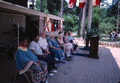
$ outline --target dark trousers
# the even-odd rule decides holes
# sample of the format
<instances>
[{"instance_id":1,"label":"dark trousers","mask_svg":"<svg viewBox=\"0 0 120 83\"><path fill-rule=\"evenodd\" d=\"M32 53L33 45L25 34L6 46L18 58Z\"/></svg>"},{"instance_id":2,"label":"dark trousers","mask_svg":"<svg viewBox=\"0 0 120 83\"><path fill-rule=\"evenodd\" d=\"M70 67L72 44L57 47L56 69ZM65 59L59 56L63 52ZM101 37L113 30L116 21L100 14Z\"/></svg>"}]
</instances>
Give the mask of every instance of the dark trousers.
<instances>
[{"instance_id":1,"label":"dark trousers","mask_svg":"<svg viewBox=\"0 0 120 83\"><path fill-rule=\"evenodd\" d=\"M72 43L74 47L73 48L74 52L75 51L78 45L77 44L73 44L73 41L73 40L68 41L71 43Z\"/></svg>"},{"instance_id":2,"label":"dark trousers","mask_svg":"<svg viewBox=\"0 0 120 83\"><path fill-rule=\"evenodd\" d=\"M55 64L52 56L50 55L45 56L47 57L37 56L39 60L41 60L45 61L48 65L48 72L49 72L54 68Z\"/></svg>"},{"instance_id":3,"label":"dark trousers","mask_svg":"<svg viewBox=\"0 0 120 83\"><path fill-rule=\"evenodd\" d=\"M77 44L73 44L74 47L73 48L74 52L75 51L78 45Z\"/></svg>"}]
</instances>

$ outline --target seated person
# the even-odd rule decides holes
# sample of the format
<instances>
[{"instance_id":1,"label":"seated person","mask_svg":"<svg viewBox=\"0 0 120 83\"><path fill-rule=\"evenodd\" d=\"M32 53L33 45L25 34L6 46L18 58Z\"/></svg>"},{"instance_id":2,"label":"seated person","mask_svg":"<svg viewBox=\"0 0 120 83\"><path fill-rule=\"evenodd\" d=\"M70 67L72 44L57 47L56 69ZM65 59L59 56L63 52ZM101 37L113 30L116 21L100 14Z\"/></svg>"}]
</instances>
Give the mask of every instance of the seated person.
<instances>
[{"instance_id":1,"label":"seated person","mask_svg":"<svg viewBox=\"0 0 120 83\"><path fill-rule=\"evenodd\" d=\"M40 33L39 42L40 48L41 46L42 51L45 55L46 52L48 56L49 55L52 56L54 63L55 66L55 60L54 59L55 55L52 51L50 54L49 49L49 47L45 37L46 37L45 34L45 32L41 32L43 33ZM54 69L56 69L58 68L54 66Z\"/></svg>"},{"instance_id":2,"label":"seated person","mask_svg":"<svg viewBox=\"0 0 120 83\"><path fill-rule=\"evenodd\" d=\"M40 83L45 82L47 75L48 71L47 70L47 63L41 60L38 60L38 59L34 53L29 49L25 46L27 46L27 41L26 37L21 37L20 39L20 43L18 47L18 49L16 53L16 66L18 70L19 74L23 74L24 73L29 69L31 70L31 78L33 82L34 83L39 82Z\"/></svg>"},{"instance_id":3,"label":"seated person","mask_svg":"<svg viewBox=\"0 0 120 83\"><path fill-rule=\"evenodd\" d=\"M49 49L49 47L45 37L46 37L44 32L42 32L41 34L40 32L39 43L39 44L44 54L45 53L50 54Z\"/></svg>"},{"instance_id":4,"label":"seated person","mask_svg":"<svg viewBox=\"0 0 120 83\"><path fill-rule=\"evenodd\" d=\"M65 59L63 51L59 48L61 47L59 46L57 41L55 40L54 35L53 33L50 33L50 38L48 42L50 49L50 51L55 53L55 60L57 61L61 61L59 62L65 63L64 60Z\"/></svg>"},{"instance_id":5,"label":"seated person","mask_svg":"<svg viewBox=\"0 0 120 83\"><path fill-rule=\"evenodd\" d=\"M61 49L64 50L64 45L63 38L62 34L59 34L57 40L58 43Z\"/></svg>"},{"instance_id":6,"label":"seated person","mask_svg":"<svg viewBox=\"0 0 120 83\"><path fill-rule=\"evenodd\" d=\"M68 43L69 41L67 37L68 33L66 32L64 32L64 34L63 39L64 43Z\"/></svg>"},{"instance_id":7,"label":"seated person","mask_svg":"<svg viewBox=\"0 0 120 83\"><path fill-rule=\"evenodd\" d=\"M58 43L62 49L63 47L64 49L64 51L68 60L68 58L73 58L70 54L71 51L73 51L73 45L70 43L69 42L65 44L63 41L63 39L62 34L59 34L57 39Z\"/></svg>"},{"instance_id":8,"label":"seated person","mask_svg":"<svg viewBox=\"0 0 120 83\"><path fill-rule=\"evenodd\" d=\"M73 39L71 35L71 31L69 31L67 37L70 43L71 42L72 43L74 47L73 48L74 52L75 51L78 45L73 42L74 39Z\"/></svg>"},{"instance_id":9,"label":"seated person","mask_svg":"<svg viewBox=\"0 0 120 83\"><path fill-rule=\"evenodd\" d=\"M47 75L53 76L53 73L50 72L54 72L56 73L58 72L52 69L55 67L54 64L52 57L50 56L46 53L43 54L42 50L41 49L40 45L38 41L39 41L39 35L38 34L34 34L34 40L31 42L29 47L32 52L36 55L37 55L37 56L39 60L43 60L43 61L47 62L48 66L48 72L49 74Z\"/></svg>"}]
</instances>

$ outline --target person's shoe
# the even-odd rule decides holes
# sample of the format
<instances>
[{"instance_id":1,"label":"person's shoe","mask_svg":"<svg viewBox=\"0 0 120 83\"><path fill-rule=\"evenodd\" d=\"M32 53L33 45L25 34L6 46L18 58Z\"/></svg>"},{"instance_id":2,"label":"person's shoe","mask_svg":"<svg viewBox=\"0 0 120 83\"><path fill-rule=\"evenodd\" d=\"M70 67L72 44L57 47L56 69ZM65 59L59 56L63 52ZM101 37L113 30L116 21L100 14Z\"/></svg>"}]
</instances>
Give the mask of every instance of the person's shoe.
<instances>
[{"instance_id":1,"label":"person's shoe","mask_svg":"<svg viewBox=\"0 0 120 83\"><path fill-rule=\"evenodd\" d=\"M72 56L68 56L70 57L66 57L69 58L74 58Z\"/></svg>"},{"instance_id":2,"label":"person's shoe","mask_svg":"<svg viewBox=\"0 0 120 83\"><path fill-rule=\"evenodd\" d=\"M70 61L74 58L68 58L65 60Z\"/></svg>"},{"instance_id":3,"label":"person's shoe","mask_svg":"<svg viewBox=\"0 0 120 83\"><path fill-rule=\"evenodd\" d=\"M47 83L48 83L48 79L44 82Z\"/></svg>"},{"instance_id":4,"label":"person's shoe","mask_svg":"<svg viewBox=\"0 0 120 83\"><path fill-rule=\"evenodd\" d=\"M58 69L55 65L53 68L54 69Z\"/></svg>"},{"instance_id":5,"label":"person's shoe","mask_svg":"<svg viewBox=\"0 0 120 83\"><path fill-rule=\"evenodd\" d=\"M55 70L50 71L53 73L57 73L57 71Z\"/></svg>"},{"instance_id":6,"label":"person's shoe","mask_svg":"<svg viewBox=\"0 0 120 83\"><path fill-rule=\"evenodd\" d=\"M59 59L55 57L54 58L56 62L59 62Z\"/></svg>"},{"instance_id":7,"label":"person's shoe","mask_svg":"<svg viewBox=\"0 0 120 83\"><path fill-rule=\"evenodd\" d=\"M62 59L60 62L64 64L65 64L65 63Z\"/></svg>"},{"instance_id":8,"label":"person's shoe","mask_svg":"<svg viewBox=\"0 0 120 83\"><path fill-rule=\"evenodd\" d=\"M55 75L52 73L47 74L52 77Z\"/></svg>"}]
</instances>

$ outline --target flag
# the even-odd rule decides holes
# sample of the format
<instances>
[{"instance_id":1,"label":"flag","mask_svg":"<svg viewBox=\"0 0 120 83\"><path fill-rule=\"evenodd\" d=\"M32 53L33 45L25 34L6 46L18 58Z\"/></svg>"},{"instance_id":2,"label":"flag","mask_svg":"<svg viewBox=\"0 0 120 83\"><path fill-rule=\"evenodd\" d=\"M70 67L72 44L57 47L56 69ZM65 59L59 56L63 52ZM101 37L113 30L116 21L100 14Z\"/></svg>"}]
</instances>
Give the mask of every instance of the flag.
<instances>
[{"instance_id":1,"label":"flag","mask_svg":"<svg viewBox=\"0 0 120 83\"><path fill-rule=\"evenodd\" d=\"M69 8L73 8L76 4L76 0L69 0L68 7Z\"/></svg>"},{"instance_id":2,"label":"flag","mask_svg":"<svg viewBox=\"0 0 120 83\"><path fill-rule=\"evenodd\" d=\"M92 0L92 6L96 6L100 5L100 0Z\"/></svg>"},{"instance_id":3,"label":"flag","mask_svg":"<svg viewBox=\"0 0 120 83\"><path fill-rule=\"evenodd\" d=\"M52 23L51 26L51 31L54 31L54 23Z\"/></svg>"},{"instance_id":4,"label":"flag","mask_svg":"<svg viewBox=\"0 0 120 83\"><path fill-rule=\"evenodd\" d=\"M87 0L79 0L79 8L82 8L83 9L85 5L86 1Z\"/></svg>"},{"instance_id":5,"label":"flag","mask_svg":"<svg viewBox=\"0 0 120 83\"><path fill-rule=\"evenodd\" d=\"M45 24L44 31L48 31L47 32L51 31L51 22L50 24L51 18L49 18L45 17Z\"/></svg>"}]
</instances>

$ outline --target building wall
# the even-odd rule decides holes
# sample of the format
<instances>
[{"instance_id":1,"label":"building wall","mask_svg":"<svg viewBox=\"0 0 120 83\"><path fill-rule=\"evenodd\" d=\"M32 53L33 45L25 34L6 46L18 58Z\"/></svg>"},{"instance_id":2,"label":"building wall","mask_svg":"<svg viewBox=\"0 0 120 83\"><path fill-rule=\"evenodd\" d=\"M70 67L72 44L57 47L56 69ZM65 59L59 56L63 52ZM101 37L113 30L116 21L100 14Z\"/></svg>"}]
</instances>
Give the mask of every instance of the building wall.
<instances>
[{"instance_id":1,"label":"building wall","mask_svg":"<svg viewBox=\"0 0 120 83\"><path fill-rule=\"evenodd\" d=\"M45 24L44 21L44 17L39 17L39 33L41 33L44 29Z\"/></svg>"},{"instance_id":2,"label":"building wall","mask_svg":"<svg viewBox=\"0 0 120 83\"><path fill-rule=\"evenodd\" d=\"M25 30L26 24L26 17L24 15L16 14L4 13L0 12L0 46L2 44L6 44L6 39L8 43L14 43L14 40L15 36L13 32L13 29L16 28L11 25L16 24L12 22L9 20L13 20L19 23L20 27L23 27ZM7 31L11 33L10 34L6 36L7 35L2 35L4 34L2 33ZM6 38L7 36L7 40Z\"/></svg>"}]
</instances>

